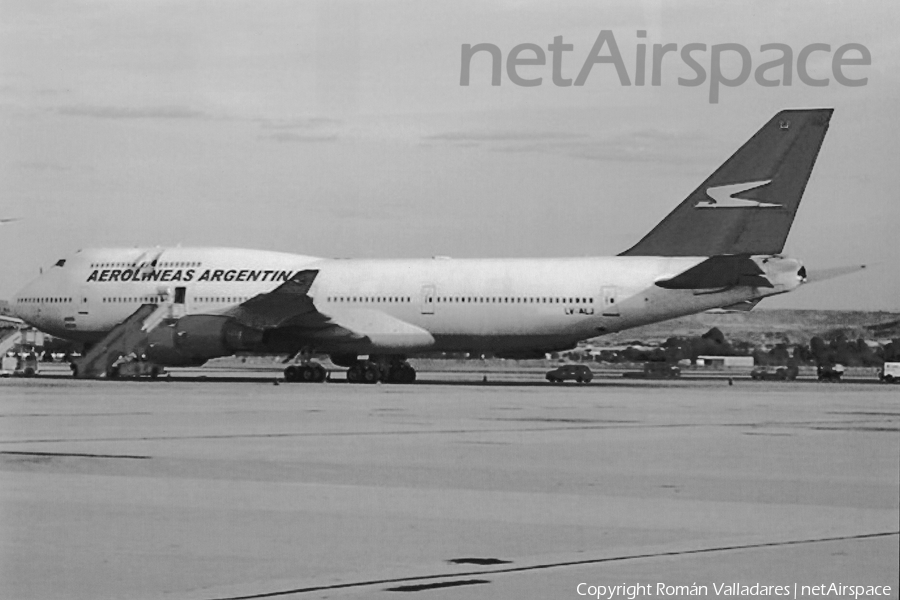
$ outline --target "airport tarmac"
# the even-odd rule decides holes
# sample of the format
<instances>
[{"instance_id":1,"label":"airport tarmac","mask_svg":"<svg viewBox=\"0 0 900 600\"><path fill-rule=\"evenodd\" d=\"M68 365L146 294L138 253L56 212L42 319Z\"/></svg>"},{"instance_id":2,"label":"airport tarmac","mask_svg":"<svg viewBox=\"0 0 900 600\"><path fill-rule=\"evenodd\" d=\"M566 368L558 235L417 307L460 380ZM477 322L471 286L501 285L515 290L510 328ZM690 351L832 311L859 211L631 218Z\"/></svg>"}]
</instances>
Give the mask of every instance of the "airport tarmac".
<instances>
[{"instance_id":1,"label":"airport tarmac","mask_svg":"<svg viewBox=\"0 0 900 600\"><path fill-rule=\"evenodd\" d=\"M705 585L709 596L723 583L793 586L829 584L891 587L887 597L897 598L900 530L900 387L876 385L705 381L668 383L599 381L588 386L502 383L482 386L471 373L414 385L274 384L269 380L76 381L62 378L0 380L0 598L181 598L185 599L383 597L411 594L427 598L577 598L592 585L649 584L654 598L659 585Z\"/></svg>"}]
</instances>

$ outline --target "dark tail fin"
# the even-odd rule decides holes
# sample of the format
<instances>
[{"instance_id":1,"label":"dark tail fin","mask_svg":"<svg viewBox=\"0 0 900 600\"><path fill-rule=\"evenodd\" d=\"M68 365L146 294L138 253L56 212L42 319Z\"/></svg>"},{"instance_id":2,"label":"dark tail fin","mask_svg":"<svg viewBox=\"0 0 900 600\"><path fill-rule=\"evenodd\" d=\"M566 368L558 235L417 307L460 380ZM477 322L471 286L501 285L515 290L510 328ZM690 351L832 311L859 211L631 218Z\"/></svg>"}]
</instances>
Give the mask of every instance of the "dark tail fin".
<instances>
[{"instance_id":1,"label":"dark tail fin","mask_svg":"<svg viewBox=\"0 0 900 600\"><path fill-rule=\"evenodd\" d=\"M833 109L781 110L647 235L621 256L711 256L725 254L778 254L782 250L828 127Z\"/></svg>"}]
</instances>

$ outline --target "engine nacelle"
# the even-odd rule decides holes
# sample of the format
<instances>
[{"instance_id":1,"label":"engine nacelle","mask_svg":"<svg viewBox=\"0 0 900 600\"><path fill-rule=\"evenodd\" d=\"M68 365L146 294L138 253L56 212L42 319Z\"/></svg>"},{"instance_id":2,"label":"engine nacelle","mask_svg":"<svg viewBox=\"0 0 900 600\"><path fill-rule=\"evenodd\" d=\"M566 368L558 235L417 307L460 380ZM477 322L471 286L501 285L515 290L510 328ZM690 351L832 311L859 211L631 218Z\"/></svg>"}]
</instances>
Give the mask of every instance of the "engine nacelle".
<instances>
[{"instance_id":1,"label":"engine nacelle","mask_svg":"<svg viewBox=\"0 0 900 600\"><path fill-rule=\"evenodd\" d=\"M263 331L242 325L230 317L214 315L192 315L183 317L171 324L162 324L150 332L148 340L147 358L159 364L173 366L199 365L213 358L231 355L238 351L249 351L259 346L263 338Z\"/></svg>"},{"instance_id":2,"label":"engine nacelle","mask_svg":"<svg viewBox=\"0 0 900 600\"><path fill-rule=\"evenodd\" d=\"M333 364L342 367L352 367L356 365L359 361L357 354L331 354L330 358Z\"/></svg>"}]
</instances>

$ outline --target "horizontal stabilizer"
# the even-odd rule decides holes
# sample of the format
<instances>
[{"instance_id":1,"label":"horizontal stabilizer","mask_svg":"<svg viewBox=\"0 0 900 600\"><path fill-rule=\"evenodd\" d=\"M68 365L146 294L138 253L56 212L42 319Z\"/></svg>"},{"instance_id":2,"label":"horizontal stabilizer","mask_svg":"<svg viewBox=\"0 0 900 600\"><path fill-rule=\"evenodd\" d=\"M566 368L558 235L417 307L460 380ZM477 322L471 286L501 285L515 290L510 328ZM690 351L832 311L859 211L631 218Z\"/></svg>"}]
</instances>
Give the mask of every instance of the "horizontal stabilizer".
<instances>
[{"instance_id":1,"label":"horizontal stabilizer","mask_svg":"<svg viewBox=\"0 0 900 600\"><path fill-rule=\"evenodd\" d=\"M726 288L738 286L765 287L770 288L774 287L757 264L747 256L739 255L723 255L712 257L674 277L655 282L657 286L666 289L703 289Z\"/></svg>"},{"instance_id":2,"label":"horizontal stabilizer","mask_svg":"<svg viewBox=\"0 0 900 600\"><path fill-rule=\"evenodd\" d=\"M818 282L838 277L860 271L866 269L866 265L854 265L852 266L837 267L828 269L812 270L807 269L806 283Z\"/></svg>"}]
</instances>

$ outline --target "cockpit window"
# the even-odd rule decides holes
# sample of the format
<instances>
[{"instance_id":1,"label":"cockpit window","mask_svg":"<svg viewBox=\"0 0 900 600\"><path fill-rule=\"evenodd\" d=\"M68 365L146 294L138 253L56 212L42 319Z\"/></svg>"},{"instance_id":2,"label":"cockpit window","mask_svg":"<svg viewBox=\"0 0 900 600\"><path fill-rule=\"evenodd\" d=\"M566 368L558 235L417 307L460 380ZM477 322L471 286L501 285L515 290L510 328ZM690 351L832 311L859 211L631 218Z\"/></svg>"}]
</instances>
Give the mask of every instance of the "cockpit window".
<instances>
[{"instance_id":1,"label":"cockpit window","mask_svg":"<svg viewBox=\"0 0 900 600\"><path fill-rule=\"evenodd\" d=\"M55 264L56 267L62 267L65 265L66 261L66 259L59 259Z\"/></svg>"}]
</instances>

